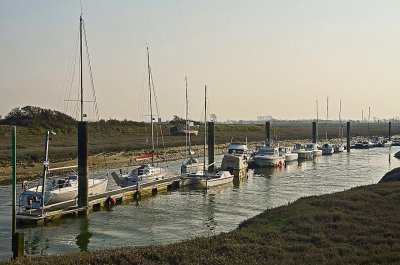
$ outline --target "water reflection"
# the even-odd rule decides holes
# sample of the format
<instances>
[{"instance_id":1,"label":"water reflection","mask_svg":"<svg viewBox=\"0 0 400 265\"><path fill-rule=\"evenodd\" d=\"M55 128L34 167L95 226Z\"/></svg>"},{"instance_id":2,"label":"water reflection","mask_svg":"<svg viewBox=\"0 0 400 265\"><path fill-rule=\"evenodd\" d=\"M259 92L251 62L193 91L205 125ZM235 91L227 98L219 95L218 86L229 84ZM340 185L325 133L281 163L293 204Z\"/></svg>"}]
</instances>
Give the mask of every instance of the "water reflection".
<instances>
[{"instance_id":1,"label":"water reflection","mask_svg":"<svg viewBox=\"0 0 400 265\"><path fill-rule=\"evenodd\" d=\"M80 251L84 251L88 250L88 246L90 242L90 238L94 235L89 230L90 223L90 219L88 218L80 218L80 232L76 237L76 245L79 247Z\"/></svg>"},{"instance_id":2,"label":"water reflection","mask_svg":"<svg viewBox=\"0 0 400 265\"><path fill-rule=\"evenodd\" d=\"M206 196L206 216L207 218L204 223L207 228L212 232L214 232L216 227L217 223L215 219L215 205L216 195L215 193L211 193Z\"/></svg>"},{"instance_id":3,"label":"water reflection","mask_svg":"<svg viewBox=\"0 0 400 265\"><path fill-rule=\"evenodd\" d=\"M351 150L351 153L335 154L328 157L319 157L313 160L289 163L283 168L273 168L255 169L254 177L244 178L235 184L211 189L207 191L202 190L184 189L153 197L142 200L138 206L135 202L126 205L114 207L110 212L101 211L93 213L87 218L60 219L56 225L48 225L44 227L24 228L27 255L56 254L129 245L136 245L163 244L175 242L199 236L209 236L235 229L240 222L258 214L266 209L286 204L301 197L341 191L357 186L377 183L384 174L391 168L400 166L400 160L391 159L391 154L400 150L400 147L365 150ZM8 218L11 213L11 208L0 204L0 234L5 242L10 242L7 238L7 230L11 226ZM0 201L6 201L11 195L11 187L0 188ZM0 258L11 257L11 248L0 243ZM175 166L178 170L182 161L175 161Z\"/></svg>"}]
</instances>

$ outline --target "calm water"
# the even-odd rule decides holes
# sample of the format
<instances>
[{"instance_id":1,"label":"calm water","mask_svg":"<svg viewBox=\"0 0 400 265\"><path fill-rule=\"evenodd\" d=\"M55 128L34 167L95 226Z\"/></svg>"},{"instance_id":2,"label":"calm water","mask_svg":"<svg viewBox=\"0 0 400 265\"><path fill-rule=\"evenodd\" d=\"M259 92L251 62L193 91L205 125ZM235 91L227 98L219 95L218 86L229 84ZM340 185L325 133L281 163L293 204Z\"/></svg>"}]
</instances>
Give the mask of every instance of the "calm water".
<instances>
[{"instance_id":1,"label":"calm water","mask_svg":"<svg viewBox=\"0 0 400 265\"><path fill-rule=\"evenodd\" d=\"M235 229L240 222L260 213L266 209L286 204L304 196L316 195L335 192L362 185L377 183L384 174L391 169L400 166L400 160L393 157L394 153L400 150L399 146L389 148L376 148L368 150L353 150L350 154L344 153L321 157L312 161L291 163L285 169L264 169L256 170L254 176L236 186L228 186L212 189L206 193L202 191L175 191L145 199L138 204L134 203L114 207L111 211L102 211L91 214L88 218L63 219L49 226L20 229L25 233L25 250L27 255L53 254L131 245L162 244L179 241L199 236L209 236ZM11 258L11 186L0 186L0 197L0 260ZM171 169L179 170L181 160L169 163ZM110 179L109 188L114 188L115 184ZM222 159L219 155L217 162ZM101 172L97 172L98 177Z\"/></svg>"}]
</instances>

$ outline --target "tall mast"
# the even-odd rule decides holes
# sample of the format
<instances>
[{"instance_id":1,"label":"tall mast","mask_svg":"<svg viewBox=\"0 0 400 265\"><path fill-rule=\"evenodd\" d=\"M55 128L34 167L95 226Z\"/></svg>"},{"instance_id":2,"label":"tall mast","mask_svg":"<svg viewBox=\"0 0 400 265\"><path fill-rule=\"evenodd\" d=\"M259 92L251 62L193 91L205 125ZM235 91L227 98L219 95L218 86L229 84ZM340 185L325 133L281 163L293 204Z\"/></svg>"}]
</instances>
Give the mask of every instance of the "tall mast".
<instances>
[{"instance_id":1,"label":"tall mast","mask_svg":"<svg viewBox=\"0 0 400 265\"><path fill-rule=\"evenodd\" d=\"M341 119L341 101L340 99L339 112L339 135L341 142L342 140L342 138L343 136L341 132L342 128Z\"/></svg>"},{"instance_id":2,"label":"tall mast","mask_svg":"<svg viewBox=\"0 0 400 265\"><path fill-rule=\"evenodd\" d=\"M186 102L185 100L186 106L186 122L185 126L186 124L185 130L186 128L186 145L188 148L188 154L190 157L190 137L188 119L188 93L187 82L187 78L185 75L185 94Z\"/></svg>"},{"instance_id":3,"label":"tall mast","mask_svg":"<svg viewBox=\"0 0 400 265\"><path fill-rule=\"evenodd\" d=\"M318 139L318 124L319 120L318 105L318 101L316 98L316 115L317 113L316 120L317 129L316 132L316 139Z\"/></svg>"},{"instance_id":4,"label":"tall mast","mask_svg":"<svg viewBox=\"0 0 400 265\"><path fill-rule=\"evenodd\" d=\"M207 130L207 97L207 87L205 84L205 105L204 122L204 150L203 154L204 160L203 169L204 175L206 171L206 148Z\"/></svg>"},{"instance_id":5,"label":"tall mast","mask_svg":"<svg viewBox=\"0 0 400 265\"><path fill-rule=\"evenodd\" d=\"M369 136L369 129L370 115L371 109L369 106L368 116L367 131L367 139Z\"/></svg>"},{"instance_id":6,"label":"tall mast","mask_svg":"<svg viewBox=\"0 0 400 265\"><path fill-rule=\"evenodd\" d=\"M328 140L328 134L327 130L328 124L328 109L329 111L328 106L329 97L327 95L327 105L326 112L327 110L326 115L326 140Z\"/></svg>"},{"instance_id":7,"label":"tall mast","mask_svg":"<svg viewBox=\"0 0 400 265\"><path fill-rule=\"evenodd\" d=\"M153 118L152 105L152 101L151 82L151 70L149 60L149 49L147 45L147 57L148 75L148 79L149 97L150 115L151 125L151 129L152 153L152 158L151 165L154 166L154 153L155 149L154 142L154 129Z\"/></svg>"},{"instance_id":8,"label":"tall mast","mask_svg":"<svg viewBox=\"0 0 400 265\"><path fill-rule=\"evenodd\" d=\"M81 111L81 116L80 120L83 121L83 69L82 56L83 58L82 49L82 33L83 23L82 14L80 17L80 84L81 82L80 86L81 98L80 97Z\"/></svg>"}]
</instances>

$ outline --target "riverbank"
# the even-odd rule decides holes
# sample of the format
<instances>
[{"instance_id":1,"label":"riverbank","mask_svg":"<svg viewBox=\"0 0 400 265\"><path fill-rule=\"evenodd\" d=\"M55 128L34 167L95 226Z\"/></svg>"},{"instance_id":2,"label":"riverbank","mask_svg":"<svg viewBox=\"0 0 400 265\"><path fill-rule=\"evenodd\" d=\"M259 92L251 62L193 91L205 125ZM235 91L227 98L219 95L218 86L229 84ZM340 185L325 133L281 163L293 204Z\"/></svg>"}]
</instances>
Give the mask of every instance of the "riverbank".
<instances>
[{"instance_id":1,"label":"riverbank","mask_svg":"<svg viewBox=\"0 0 400 265\"><path fill-rule=\"evenodd\" d=\"M89 156L89 167L91 171L104 170L117 170L122 167L131 167L142 164L144 161L136 161L134 158L135 155L146 153L146 150L136 150L135 152L131 151L114 152L97 154ZM36 163L32 162L28 164L22 161L23 162L17 163L17 181L20 182L24 180L34 180L42 177L43 165L40 163ZM178 146L174 147L168 147L163 150L159 151L155 161L160 162L178 160L184 160L187 153L185 146ZM12 170L11 166L0 166L0 185L7 185L11 183ZM69 166L77 165L77 159L70 159L68 160L55 162L51 162L50 168L68 167ZM284 140L279 142L279 146L289 146L291 147L296 143L306 144L310 141L302 139L301 140ZM228 143L214 145L214 151L216 155L220 155L226 152ZM194 153L194 157L198 157L202 161L203 150L203 146L199 145L195 145L191 148ZM263 145L263 142L249 142L248 145L249 151L255 151L257 146ZM332 139L327 142L336 143L340 142L340 139ZM65 173L71 170L69 169L64 172ZM59 174L63 172L57 172Z\"/></svg>"},{"instance_id":2,"label":"riverbank","mask_svg":"<svg viewBox=\"0 0 400 265\"><path fill-rule=\"evenodd\" d=\"M204 237L161 246L129 247L59 255L27 258L22 262L14 262L14 264L149 264L398 264L400 260L400 225L398 221L400 217L400 182L391 182L359 187L338 193L302 198L287 205L268 210L240 224L238 228L230 232L211 237Z\"/></svg>"}]
</instances>

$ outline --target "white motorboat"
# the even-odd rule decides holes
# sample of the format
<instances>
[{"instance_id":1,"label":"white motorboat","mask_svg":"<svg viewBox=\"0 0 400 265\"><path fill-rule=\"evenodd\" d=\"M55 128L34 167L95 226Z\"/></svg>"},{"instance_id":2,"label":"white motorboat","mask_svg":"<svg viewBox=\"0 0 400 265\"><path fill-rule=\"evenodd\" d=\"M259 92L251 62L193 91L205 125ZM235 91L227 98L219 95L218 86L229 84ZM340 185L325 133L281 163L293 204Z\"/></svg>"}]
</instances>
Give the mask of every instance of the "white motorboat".
<instances>
[{"instance_id":1,"label":"white motorboat","mask_svg":"<svg viewBox=\"0 0 400 265\"><path fill-rule=\"evenodd\" d=\"M261 167L275 166L275 167L279 166L283 166L285 163L285 159L283 156L279 155L279 151L278 148L262 146L258 148L252 159L255 165Z\"/></svg>"},{"instance_id":2,"label":"white motorboat","mask_svg":"<svg viewBox=\"0 0 400 265\"><path fill-rule=\"evenodd\" d=\"M323 156L322 155L322 150L320 149L319 148L318 144L314 143L308 143L307 145L306 143L305 150L310 151L312 151L313 155L313 157Z\"/></svg>"},{"instance_id":3,"label":"white motorboat","mask_svg":"<svg viewBox=\"0 0 400 265\"><path fill-rule=\"evenodd\" d=\"M46 207L47 206L76 199L78 195L78 175L74 174L69 174L66 178L62 179L54 179L51 183L47 183L45 191L44 202ZM23 208L28 209L41 209L42 205L41 199L42 191L42 185L36 187L27 189L23 192L20 197L20 204ZM88 179L89 189L89 196L92 195L104 193L106 190L108 182L108 179Z\"/></svg>"},{"instance_id":4,"label":"white motorboat","mask_svg":"<svg viewBox=\"0 0 400 265\"><path fill-rule=\"evenodd\" d=\"M246 169L248 165L248 156L249 158L247 144L237 143L230 143L228 146L228 153L224 155L221 165L221 170L227 170L231 172L233 174L240 174L239 171L242 170Z\"/></svg>"},{"instance_id":5,"label":"white motorboat","mask_svg":"<svg viewBox=\"0 0 400 265\"><path fill-rule=\"evenodd\" d=\"M354 148L357 149L368 149L373 147L373 145L371 141L365 140L363 141L359 141L355 143Z\"/></svg>"},{"instance_id":6,"label":"white motorboat","mask_svg":"<svg viewBox=\"0 0 400 265\"><path fill-rule=\"evenodd\" d=\"M292 153L292 148L288 147L279 147L279 154L285 157L285 162L289 162L298 160L298 153Z\"/></svg>"},{"instance_id":7,"label":"white motorboat","mask_svg":"<svg viewBox=\"0 0 400 265\"><path fill-rule=\"evenodd\" d=\"M339 143L340 144L335 144L333 145L334 151L335 153L344 152L344 148L345 149L343 145Z\"/></svg>"},{"instance_id":8,"label":"white motorboat","mask_svg":"<svg viewBox=\"0 0 400 265\"><path fill-rule=\"evenodd\" d=\"M155 167L147 164L143 164L133 169L127 174L122 174L119 176L114 172L112 172L112 176L115 181L118 185L122 187L126 187L139 184L152 182L164 179L170 177L165 169L159 167Z\"/></svg>"},{"instance_id":9,"label":"white motorboat","mask_svg":"<svg viewBox=\"0 0 400 265\"><path fill-rule=\"evenodd\" d=\"M334 149L333 145L326 143L322 145L322 155L330 155L334 153Z\"/></svg>"},{"instance_id":10,"label":"white motorboat","mask_svg":"<svg viewBox=\"0 0 400 265\"><path fill-rule=\"evenodd\" d=\"M400 146L400 138L394 138L392 142L392 146Z\"/></svg>"},{"instance_id":11,"label":"white motorboat","mask_svg":"<svg viewBox=\"0 0 400 265\"><path fill-rule=\"evenodd\" d=\"M301 160L308 160L313 159L313 151L307 150L305 148L302 144L295 144L293 148L292 153L297 153L298 155L298 159Z\"/></svg>"},{"instance_id":12,"label":"white motorboat","mask_svg":"<svg viewBox=\"0 0 400 265\"><path fill-rule=\"evenodd\" d=\"M387 147L392 146L392 141L390 141L386 138L382 137L374 137L372 141L373 148L374 147Z\"/></svg>"}]
</instances>

